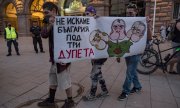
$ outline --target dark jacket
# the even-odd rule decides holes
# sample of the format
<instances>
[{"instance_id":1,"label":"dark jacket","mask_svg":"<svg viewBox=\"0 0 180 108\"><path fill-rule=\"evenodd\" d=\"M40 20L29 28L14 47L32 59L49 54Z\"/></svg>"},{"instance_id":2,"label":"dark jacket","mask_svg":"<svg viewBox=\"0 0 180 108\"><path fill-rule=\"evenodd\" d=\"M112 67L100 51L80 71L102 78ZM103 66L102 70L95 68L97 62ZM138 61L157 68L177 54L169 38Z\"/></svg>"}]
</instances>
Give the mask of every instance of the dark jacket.
<instances>
[{"instance_id":1,"label":"dark jacket","mask_svg":"<svg viewBox=\"0 0 180 108\"><path fill-rule=\"evenodd\" d=\"M41 28L38 26L33 26L30 28L30 32L32 32L32 34L36 37L40 37Z\"/></svg>"},{"instance_id":2,"label":"dark jacket","mask_svg":"<svg viewBox=\"0 0 180 108\"><path fill-rule=\"evenodd\" d=\"M173 39L172 40L173 42L180 43L180 31L175 27L177 26L175 26L174 31L174 35L175 35ZM180 19L177 20L175 25L178 23L179 21L180 23Z\"/></svg>"},{"instance_id":3,"label":"dark jacket","mask_svg":"<svg viewBox=\"0 0 180 108\"><path fill-rule=\"evenodd\" d=\"M49 38L49 51L50 57L50 61L53 65L55 63L54 60L54 39L53 28L51 28L51 29L48 33L47 28L48 27L44 27L43 29L42 27L41 34L42 38ZM66 65L61 65L60 63L56 63L57 69L57 73L59 73L63 71L69 67L70 65L70 63L64 64Z\"/></svg>"}]
</instances>

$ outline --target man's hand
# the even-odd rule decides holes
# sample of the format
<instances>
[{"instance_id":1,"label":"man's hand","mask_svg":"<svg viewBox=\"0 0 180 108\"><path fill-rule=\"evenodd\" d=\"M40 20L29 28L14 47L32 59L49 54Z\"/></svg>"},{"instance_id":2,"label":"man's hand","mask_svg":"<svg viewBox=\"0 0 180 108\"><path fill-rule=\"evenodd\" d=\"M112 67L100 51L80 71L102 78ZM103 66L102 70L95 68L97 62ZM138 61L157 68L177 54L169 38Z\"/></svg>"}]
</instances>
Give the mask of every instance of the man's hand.
<instances>
[{"instance_id":1,"label":"man's hand","mask_svg":"<svg viewBox=\"0 0 180 108\"><path fill-rule=\"evenodd\" d=\"M95 15L94 17L95 19L100 18L100 16Z\"/></svg>"},{"instance_id":2,"label":"man's hand","mask_svg":"<svg viewBox=\"0 0 180 108\"><path fill-rule=\"evenodd\" d=\"M55 21L55 16L51 16L49 19L49 23L53 25Z\"/></svg>"},{"instance_id":3,"label":"man's hand","mask_svg":"<svg viewBox=\"0 0 180 108\"><path fill-rule=\"evenodd\" d=\"M119 64L121 60L118 56L118 58L116 58L116 60Z\"/></svg>"},{"instance_id":4,"label":"man's hand","mask_svg":"<svg viewBox=\"0 0 180 108\"><path fill-rule=\"evenodd\" d=\"M149 16L146 16L146 22L149 23L151 22L151 18L150 20Z\"/></svg>"},{"instance_id":5,"label":"man's hand","mask_svg":"<svg viewBox=\"0 0 180 108\"><path fill-rule=\"evenodd\" d=\"M66 65L66 63L64 63L60 62L61 65Z\"/></svg>"}]
</instances>

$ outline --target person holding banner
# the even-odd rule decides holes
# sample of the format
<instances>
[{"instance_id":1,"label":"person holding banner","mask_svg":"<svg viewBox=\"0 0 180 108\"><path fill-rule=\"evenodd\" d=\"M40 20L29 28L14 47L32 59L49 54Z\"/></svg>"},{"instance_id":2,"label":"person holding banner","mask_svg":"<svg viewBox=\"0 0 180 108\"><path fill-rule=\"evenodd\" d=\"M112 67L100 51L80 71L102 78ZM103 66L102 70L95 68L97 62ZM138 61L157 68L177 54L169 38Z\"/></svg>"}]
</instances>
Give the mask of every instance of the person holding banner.
<instances>
[{"instance_id":1,"label":"person holding banner","mask_svg":"<svg viewBox=\"0 0 180 108\"><path fill-rule=\"evenodd\" d=\"M119 97L118 98L119 101L126 99L130 93L140 92L142 87L139 81L136 69L137 69L137 66L140 59L140 55L132 55L134 56L129 56L125 58L126 63L127 67L126 74L126 78L123 85L123 90ZM126 17L136 17L137 15L137 6L134 4L130 3L127 7L126 12ZM131 88L131 84L132 82L134 87L131 90L130 86ZM117 60L119 60L118 58Z\"/></svg>"},{"instance_id":2,"label":"person holding banner","mask_svg":"<svg viewBox=\"0 0 180 108\"><path fill-rule=\"evenodd\" d=\"M90 92L87 96L83 96L83 100L86 101L92 101L96 99L97 98L102 98L108 96L108 92L105 81L102 75L101 68L103 64L104 64L107 59L108 58L104 58L100 59L95 59L91 60L92 66L91 76L90 76L92 84L91 87ZM96 13L96 11L94 7L92 6L88 6L85 11L85 15L88 16L92 16L96 18L97 18ZM102 92L96 96L96 94L98 82L99 82L101 86Z\"/></svg>"},{"instance_id":3,"label":"person holding banner","mask_svg":"<svg viewBox=\"0 0 180 108\"><path fill-rule=\"evenodd\" d=\"M65 64L61 63L55 63L54 60L54 37L53 28L53 24L55 20L55 16L60 15L58 9L58 7L52 2L45 2L42 7L43 9L44 17L45 17L43 21L45 24L45 25L41 32L41 36L44 38L49 38L49 44L50 62L52 63L49 75L50 86L49 87L49 97L43 101L38 103L38 106L42 107L43 106L55 106L55 101L54 103L55 95L57 87L61 87L60 88L65 90L67 95L67 100L66 98L64 105L60 108L70 108L74 107L75 104L72 98L72 90L70 74L70 63Z\"/></svg>"},{"instance_id":4,"label":"person holding banner","mask_svg":"<svg viewBox=\"0 0 180 108\"><path fill-rule=\"evenodd\" d=\"M172 58L168 64L170 65L169 72L171 74L180 74L180 53L177 53L174 58ZM174 34L174 36L172 36L172 42L172 47L175 47L180 45L180 35L179 37L180 33L180 19L177 19L171 34L172 35ZM178 71L173 71L174 66L177 62L176 69ZM178 50L178 47L177 49L173 49L173 52L177 52L175 51Z\"/></svg>"}]
</instances>

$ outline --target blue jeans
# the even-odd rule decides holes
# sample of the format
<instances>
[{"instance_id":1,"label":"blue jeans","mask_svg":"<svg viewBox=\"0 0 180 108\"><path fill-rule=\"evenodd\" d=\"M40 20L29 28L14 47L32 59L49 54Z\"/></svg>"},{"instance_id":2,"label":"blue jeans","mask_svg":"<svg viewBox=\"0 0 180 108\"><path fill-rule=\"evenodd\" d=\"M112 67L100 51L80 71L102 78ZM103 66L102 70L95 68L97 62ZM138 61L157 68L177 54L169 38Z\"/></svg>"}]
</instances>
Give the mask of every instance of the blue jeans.
<instances>
[{"instance_id":1,"label":"blue jeans","mask_svg":"<svg viewBox=\"0 0 180 108\"><path fill-rule=\"evenodd\" d=\"M131 84L132 82L135 88L140 88L138 89L142 88L142 87L139 81L136 69L137 69L138 64L140 57L140 55L133 55L135 56L130 56L125 58L127 67L126 76L125 83L124 81L123 88L123 92L127 93L128 94L130 93L131 89Z\"/></svg>"}]
</instances>

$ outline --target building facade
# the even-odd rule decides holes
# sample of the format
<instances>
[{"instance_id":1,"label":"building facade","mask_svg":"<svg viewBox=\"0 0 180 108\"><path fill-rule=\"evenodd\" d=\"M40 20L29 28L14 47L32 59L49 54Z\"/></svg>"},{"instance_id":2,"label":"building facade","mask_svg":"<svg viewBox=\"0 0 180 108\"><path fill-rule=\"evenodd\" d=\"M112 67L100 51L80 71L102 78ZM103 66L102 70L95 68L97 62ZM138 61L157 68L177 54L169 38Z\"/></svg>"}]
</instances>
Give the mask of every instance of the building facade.
<instances>
[{"instance_id":1,"label":"building facade","mask_svg":"<svg viewBox=\"0 0 180 108\"><path fill-rule=\"evenodd\" d=\"M84 10L85 12L85 7L88 5L93 5L97 10L97 14L101 15L102 16L124 16L125 14L125 9L128 3L131 2L137 4L139 10L139 16L148 16L153 17L154 7L154 0L0 0L0 34L3 34L3 31L7 23L7 22L11 22L12 24L17 30L20 36L29 36L31 35L29 31L29 29L32 23L32 21L38 21L39 25L43 25L42 22L43 17L42 10L42 5L44 2L49 1L53 2L58 5L61 11L61 14L66 16L67 15L76 15L78 16L83 15ZM156 17L156 18L155 32L158 32L160 27L162 24L166 24L173 23L176 19L180 17L180 1L178 0L157 0Z\"/></svg>"}]
</instances>

